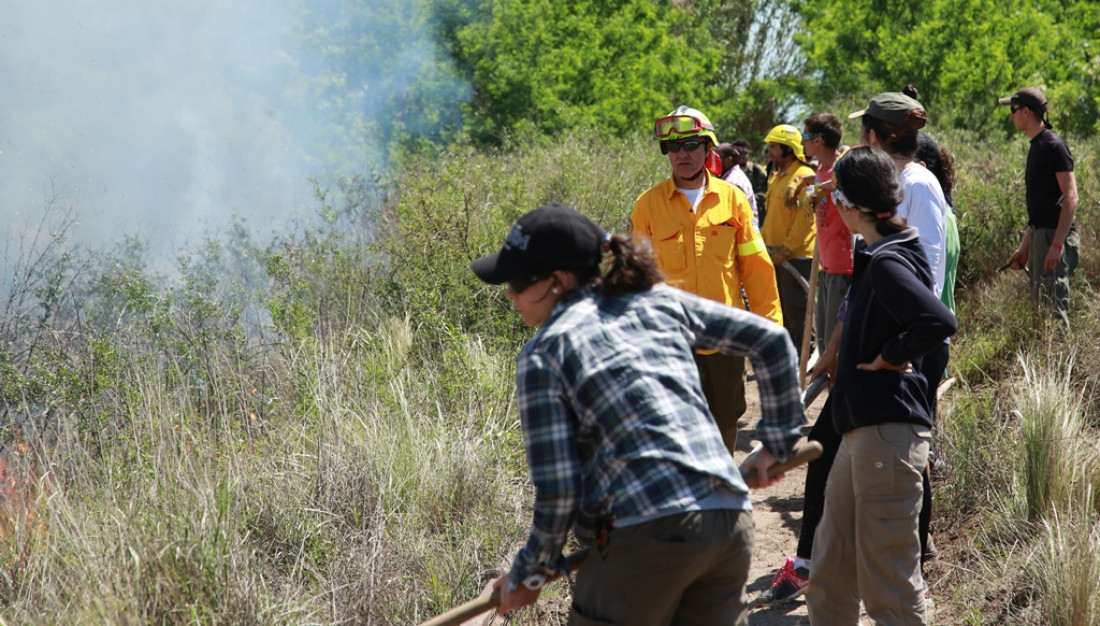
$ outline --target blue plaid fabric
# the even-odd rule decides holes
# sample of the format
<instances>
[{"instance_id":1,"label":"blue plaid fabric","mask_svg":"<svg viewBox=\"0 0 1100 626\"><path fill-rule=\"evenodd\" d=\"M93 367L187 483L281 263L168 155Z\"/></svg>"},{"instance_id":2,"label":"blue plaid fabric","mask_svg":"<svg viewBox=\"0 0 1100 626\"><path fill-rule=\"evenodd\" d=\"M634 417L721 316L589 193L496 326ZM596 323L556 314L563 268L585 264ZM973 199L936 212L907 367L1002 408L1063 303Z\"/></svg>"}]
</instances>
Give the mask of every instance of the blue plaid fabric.
<instances>
[{"instance_id":1,"label":"blue plaid fabric","mask_svg":"<svg viewBox=\"0 0 1100 626\"><path fill-rule=\"evenodd\" d=\"M517 386L526 452L536 496L530 538L516 556L509 578L513 586L537 571L563 568L562 549L570 526L582 541L591 541L601 521L666 514L686 509L721 487L737 495L749 492L706 406L693 356L696 349L709 349L750 358L759 388L763 415L756 427L757 439L782 462L807 421L800 399L796 353L784 328L762 317L659 284L649 291L607 299L587 288L566 296L517 357Z\"/></svg>"}]
</instances>

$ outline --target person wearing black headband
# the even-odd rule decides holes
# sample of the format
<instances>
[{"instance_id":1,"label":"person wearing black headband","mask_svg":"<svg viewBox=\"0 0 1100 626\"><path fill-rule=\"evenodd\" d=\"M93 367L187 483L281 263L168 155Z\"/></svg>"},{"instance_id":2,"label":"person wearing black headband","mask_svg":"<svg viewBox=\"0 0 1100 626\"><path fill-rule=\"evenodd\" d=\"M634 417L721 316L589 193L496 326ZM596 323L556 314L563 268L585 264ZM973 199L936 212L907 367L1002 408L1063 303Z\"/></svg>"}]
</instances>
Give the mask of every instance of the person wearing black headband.
<instances>
[{"instance_id":1,"label":"person wearing black headband","mask_svg":"<svg viewBox=\"0 0 1100 626\"><path fill-rule=\"evenodd\" d=\"M1020 245L1009 258L1007 266L1016 270L1029 269L1032 306L1052 308L1059 320L1069 326L1069 279L1078 264L1080 239L1074 222L1078 199L1074 170L1074 160L1064 139L1053 132L1048 116L1048 101L1038 87L1024 87L1008 97L999 99L998 104L1010 106L1010 118L1016 128L1029 136L1030 142L1025 171L1026 199L1028 225Z\"/></svg>"},{"instance_id":2,"label":"person wearing black headband","mask_svg":"<svg viewBox=\"0 0 1100 626\"><path fill-rule=\"evenodd\" d=\"M544 205L524 215L514 224L500 251L473 261L470 267L483 282L508 285L507 294L526 324L540 328L516 357L517 392L522 431L535 497L530 535L507 573L489 584L501 592L501 612L533 604L548 573L563 572L562 550L571 527L581 543L594 545L576 575L570 623L667 624L747 624L746 588L754 538L749 491L706 405L693 356L698 349L751 359L761 393L762 416L755 429L764 449L751 467L764 477L770 464L787 459L807 420L800 400L796 353L783 328L759 316L664 285L653 258L628 235L610 235L578 211L559 205Z\"/></svg>"}]
</instances>

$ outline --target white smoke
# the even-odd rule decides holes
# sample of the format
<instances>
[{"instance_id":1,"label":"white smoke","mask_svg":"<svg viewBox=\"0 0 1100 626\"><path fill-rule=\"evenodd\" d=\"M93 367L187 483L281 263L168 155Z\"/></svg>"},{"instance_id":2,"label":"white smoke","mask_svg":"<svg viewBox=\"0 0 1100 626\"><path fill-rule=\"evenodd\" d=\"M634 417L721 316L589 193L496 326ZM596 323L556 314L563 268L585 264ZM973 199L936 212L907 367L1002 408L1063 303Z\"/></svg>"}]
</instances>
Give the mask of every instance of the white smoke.
<instances>
[{"instance_id":1,"label":"white smoke","mask_svg":"<svg viewBox=\"0 0 1100 626\"><path fill-rule=\"evenodd\" d=\"M80 242L99 249L117 242L127 233L149 240L152 250L169 258L240 216L258 234L283 227L291 217L313 214L312 177L329 180L333 160L369 168L356 157L333 157L332 131L347 114L309 101L301 68L318 68L318 60L294 41L296 0L100 0L44 0L33 2L3 1L0 23L0 215L9 243L37 225L49 201L76 210Z\"/></svg>"}]
</instances>

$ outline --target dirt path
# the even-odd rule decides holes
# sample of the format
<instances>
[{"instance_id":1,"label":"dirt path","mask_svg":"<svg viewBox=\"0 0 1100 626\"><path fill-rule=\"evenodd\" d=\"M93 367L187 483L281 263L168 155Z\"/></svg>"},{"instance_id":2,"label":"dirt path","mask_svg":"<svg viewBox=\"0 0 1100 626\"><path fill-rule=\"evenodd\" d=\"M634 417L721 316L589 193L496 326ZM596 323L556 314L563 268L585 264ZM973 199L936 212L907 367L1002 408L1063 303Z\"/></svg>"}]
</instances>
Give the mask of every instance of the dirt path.
<instances>
[{"instance_id":1,"label":"dirt path","mask_svg":"<svg viewBox=\"0 0 1100 626\"><path fill-rule=\"evenodd\" d=\"M748 596L753 600L769 587L774 571L781 566L788 555L793 555L801 525L804 485L806 470L804 466L788 473L783 480L769 488L752 493L753 515L756 528L754 553L748 580ZM748 620L750 626L807 626L809 622L805 601L802 597L773 607L752 608ZM748 409L738 439L738 448L735 459L739 464L754 445L754 425L760 414L759 399L755 383L749 382L746 386ZM497 626L508 623L503 617L491 615L466 622L463 626ZM811 422L817 418L828 392L824 392L807 410ZM545 614L563 617L556 611L567 612L568 601L559 601L555 607L541 606ZM551 618L547 623L560 623Z\"/></svg>"},{"instance_id":2,"label":"dirt path","mask_svg":"<svg viewBox=\"0 0 1100 626\"><path fill-rule=\"evenodd\" d=\"M788 473L782 481L766 489L753 492L751 496L756 533L756 542L748 580L748 594L753 600L768 588L775 570L782 565L786 556L794 554L801 525L805 470L804 466ZM749 616L749 624L753 626L793 626L810 624L804 598L800 598L772 608L753 608ZM756 384L750 382L745 386L748 405L746 418L753 421L741 430L738 437L738 451L735 458L739 464L753 445L754 424L760 413ZM811 406L807 412L811 420L815 420L827 395L825 391Z\"/></svg>"}]
</instances>

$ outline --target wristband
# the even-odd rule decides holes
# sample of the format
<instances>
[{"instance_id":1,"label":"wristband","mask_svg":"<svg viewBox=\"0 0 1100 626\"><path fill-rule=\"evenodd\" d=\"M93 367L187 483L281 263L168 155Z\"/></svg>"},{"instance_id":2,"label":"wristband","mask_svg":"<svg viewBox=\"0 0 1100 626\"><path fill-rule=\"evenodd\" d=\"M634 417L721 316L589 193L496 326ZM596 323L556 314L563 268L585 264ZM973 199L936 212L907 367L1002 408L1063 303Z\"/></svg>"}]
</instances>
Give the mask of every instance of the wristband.
<instances>
[{"instance_id":1,"label":"wristband","mask_svg":"<svg viewBox=\"0 0 1100 626\"><path fill-rule=\"evenodd\" d=\"M1061 243L1052 243L1050 247L1059 251L1063 251L1063 244Z\"/></svg>"},{"instance_id":2,"label":"wristband","mask_svg":"<svg viewBox=\"0 0 1100 626\"><path fill-rule=\"evenodd\" d=\"M540 571L532 574L523 580L522 585L528 589L534 591L538 591L544 586L547 581L547 576L545 573Z\"/></svg>"}]
</instances>

